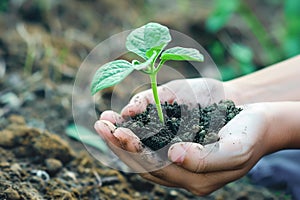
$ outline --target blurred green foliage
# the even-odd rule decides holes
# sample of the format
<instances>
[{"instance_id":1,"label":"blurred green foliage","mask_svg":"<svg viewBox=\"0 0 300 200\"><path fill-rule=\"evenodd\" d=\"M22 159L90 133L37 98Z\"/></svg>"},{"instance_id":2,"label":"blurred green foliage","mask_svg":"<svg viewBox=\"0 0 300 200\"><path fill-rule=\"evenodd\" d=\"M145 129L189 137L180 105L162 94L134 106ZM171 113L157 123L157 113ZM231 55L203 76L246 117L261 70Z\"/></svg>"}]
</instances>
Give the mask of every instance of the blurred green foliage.
<instances>
[{"instance_id":1,"label":"blurred green foliage","mask_svg":"<svg viewBox=\"0 0 300 200\"><path fill-rule=\"evenodd\" d=\"M296 55L300 53L300 0L272 1L263 1L254 5L255 7L264 6L273 6L274 10L279 9L283 12L278 21L276 19L266 26L257 15L256 10L246 3L248 1L232 0L215 0L212 12L206 20L205 27L211 34L217 34L228 26L232 21L233 17L239 18L242 24L247 26L249 30L255 37L259 45L261 50L260 52L241 41L237 43L232 41L225 44L219 41L214 42L208 49L216 63L220 68L223 80L227 80L242 75L250 73L260 68L280 61ZM263 63L261 66L254 65L255 55L258 55L262 57ZM233 61L229 62L225 59L228 53ZM271 15L274 13L268 13Z\"/></svg>"},{"instance_id":2,"label":"blurred green foliage","mask_svg":"<svg viewBox=\"0 0 300 200\"><path fill-rule=\"evenodd\" d=\"M286 27L285 31L284 46L284 51L287 57L288 56L293 56L299 54L300 50L300 1L298 0L286 0L284 4L285 24Z\"/></svg>"},{"instance_id":3,"label":"blurred green foliage","mask_svg":"<svg viewBox=\"0 0 300 200\"><path fill-rule=\"evenodd\" d=\"M218 31L224 27L231 17L236 10L237 12L237 10L239 6L239 0L226 0L228 1L220 0L216 0L215 2L215 6L213 11L209 18L207 19L206 26L207 30L214 33Z\"/></svg>"},{"instance_id":4,"label":"blurred green foliage","mask_svg":"<svg viewBox=\"0 0 300 200\"><path fill-rule=\"evenodd\" d=\"M9 0L1 0L0 3L0 13L3 12L7 11Z\"/></svg>"},{"instance_id":5,"label":"blurred green foliage","mask_svg":"<svg viewBox=\"0 0 300 200\"><path fill-rule=\"evenodd\" d=\"M39 23L53 34L61 34L66 30L75 30L90 40L102 40L115 33L131 28L140 26L151 21L155 21L167 25L169 28L183 32L197 40L208 51L220 70L223 80L228 80L257 70L261 68L291 57L300 53L300 0L215 0L211 1L203 0L166 0L162 1L150 0L139 1L129 0L120 1L100 0L92 0L86 1L72 0L68 3L57 0L50 1L44 0L20 0L16 1L0 0L0 11L3 15L20 17L26 22ZM27 71L31 71L31 67L36 59L32 52L28 50L24 66ZM61 55L55 59L65 61L66 54L63 50ZM80 12L76 11L80 4ZM75 16L76 21L72 21ZM126 12L122 12L125 8Z\"/></svg>"}]
</instances>

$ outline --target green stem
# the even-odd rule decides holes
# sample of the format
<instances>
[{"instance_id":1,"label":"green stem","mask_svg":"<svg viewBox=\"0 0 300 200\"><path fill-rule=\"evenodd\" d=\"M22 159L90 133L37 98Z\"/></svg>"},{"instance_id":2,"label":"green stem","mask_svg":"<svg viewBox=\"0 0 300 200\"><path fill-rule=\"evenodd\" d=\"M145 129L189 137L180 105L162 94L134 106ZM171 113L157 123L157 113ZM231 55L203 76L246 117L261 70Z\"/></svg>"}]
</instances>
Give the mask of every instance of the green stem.
<instances>
[{"instance_id":1,"label":"green stem","mask_svg":"<svg viewBox=\"0 0 300 200\"><path fill-rule=\"evenodd\" d=\"M157 85L157 78L156 73L154 73L149 75L151 80L151 86L155 102L158 114L160 120L164 125L164 119L162 109L159 98L158 94Z\"/></svg>"},{"instance_id":2,"label":"green stem","mask_svg":"<svg viewBox=\"0 0 300 200\"><path fill-rule=\"evenodd\" d=\"M159 71L165 62L167 60L160 60L160 61L156 69L154 70L156 74L158 71Z\"/></svg>"}]
</instances>

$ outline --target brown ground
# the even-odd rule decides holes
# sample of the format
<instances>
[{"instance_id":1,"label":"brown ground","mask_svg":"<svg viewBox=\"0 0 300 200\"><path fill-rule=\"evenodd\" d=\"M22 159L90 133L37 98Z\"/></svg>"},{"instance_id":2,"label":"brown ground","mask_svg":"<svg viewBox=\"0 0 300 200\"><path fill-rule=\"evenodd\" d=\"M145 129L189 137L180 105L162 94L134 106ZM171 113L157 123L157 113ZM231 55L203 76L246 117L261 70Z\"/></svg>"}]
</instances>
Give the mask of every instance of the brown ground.
<instances>
[{"instance_id":1,"label":"brown ground","mask_svg":"<svg viewBox=\"0 0 300 200\"><path fill-rule=\"evenodd\" d=\"M82 144L69 138L65 133L66 128L73 123L72 108L72 92L73 82L78 68L91 49L99 42L113 34L133 27L137 27L150 20L169 24L171 28L189 33L193 30L194 25L201 26L198 20L208 13L208 4L203 4L201 8L190 6L191 10L196 8L197 12L187 12L183 4L178 9L178 15L174 15L172 9L168 10L162 5L155 7L158 11L154 13L148 8L154 5L145 6L141 1L126 0L122 1L100 0L44 1L27 0L23 1L11 1L7 7L0 7L0 199L179 199L279 199L288 198L283 192L270 190L252 185L247 178L231 183L208 197L198 198L185 191L171 188L166 188L143 180L134 174L127 174L108 168L88 154ZM108 103L104 97L98 105L101 105L100 112L110 107ZM211 40L204 39L204 45ZM142 15L144 19L136 20ZM126 95L126 91L119 96Z\"/></svg>"}]
</instances>

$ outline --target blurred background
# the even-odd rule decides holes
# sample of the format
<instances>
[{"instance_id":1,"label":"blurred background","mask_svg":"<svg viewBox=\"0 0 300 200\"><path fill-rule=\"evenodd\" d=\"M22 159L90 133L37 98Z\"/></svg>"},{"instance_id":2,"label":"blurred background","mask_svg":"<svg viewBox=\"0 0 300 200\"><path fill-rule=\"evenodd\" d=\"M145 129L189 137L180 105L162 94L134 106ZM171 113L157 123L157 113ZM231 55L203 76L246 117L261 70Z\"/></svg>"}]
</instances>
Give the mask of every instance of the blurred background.
<instances>
[{"instance_id":1,"label":"blurred background","mask_svg":"<svg viewBox=\"0 0 300 200\"><path fill-rule=\"evenodd\" d=\"M1 0L0 6L1 26L0 45L1 49L0 54L2 61L6 63L8 70L15 69L22 69L26 72L31 73L43 66L52 74L51 80L57 78L72 78L77 68L91 49L97 44L112 35L122 31L139 27L150 21L158 22L193 38L205 47L221 71L223 80L228 80L243 75L293 56L300 53L300 11L300 0L288 0L284 1L276 0L232 0L224 1L220 0L208 1L195 0L179 1L167 0L163 1L147 0L136 1L132 0L117 1L101 0L73 0L65 1L53 0L49 1L43 0Z\"/></svg>"},{"instance_id":2,"label":"blurred background","mask_svg":"<svg viewBox=\"0 0 300 200\"><path fill-rule=\"evenodd\" d=\"M48 130L58 134L69 141L66 134L73 122L72 113L72 88L78 68L89 53L96 45L114 34L139 27L151 21L161 23L194 39L206 49L216 64L221 73L223 80L229 80L255 71L296 55L300 53L300 0L214 0L210 1L202 0L166 0L162 1L152 0L51 0L0 0L0 130L9 123L7 118L12 112L25 117L26 123L30 126ZM109 107L106 97L111 93L105 92L101 101L102 106L100 112ZM81 146L74 143L75 147L81 148Z\"/></svg>"}]
</instances>

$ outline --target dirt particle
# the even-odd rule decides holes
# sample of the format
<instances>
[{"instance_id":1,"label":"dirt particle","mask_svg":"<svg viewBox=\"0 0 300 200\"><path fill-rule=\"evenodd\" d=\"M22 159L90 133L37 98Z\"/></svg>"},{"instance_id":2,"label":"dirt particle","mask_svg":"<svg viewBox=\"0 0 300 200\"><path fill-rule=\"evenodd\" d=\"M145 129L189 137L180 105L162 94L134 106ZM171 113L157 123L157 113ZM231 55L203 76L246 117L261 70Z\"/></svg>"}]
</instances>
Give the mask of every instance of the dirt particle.
<instances>
[{"instance_id":1,"label":"dirt particle","mask_svg":"<svg viewBox=\"0 0 300 200\"><path fill-rule=\"evenodd\" d=\"M128 146L128 143L130 143L130 140L129 142L127 138L124 139L119 139L119 142L122 148L122 149L126 150Z\"/></svg>"},{"instance_id":2,"label":"dirt particle","mask_svg":"<svg viewBox=\"0 0 300 200\"><path fill-rule=\"evenodd\" d=\"M200 146L198 145L196 146L197 150L202 151L203 150L203 146Z\"/></svg>"},{"instance_id":3,"label":"dirt particle","mask_svg":"<svg viewBox=\"0 0 300 200\"><path fill-rule=\"evenodd\" d=\"M15 200L19 200L20 199L20 195L19 195L18 191L15 190L10 187L8 188L4 191L5 196L6 194L7 199Z\"/></svg>"},{"instance_id":4,"label":"dirt particle","mask_svg":"<svg viewBox=\"0 0 300 200\"><path fill-rule=\"evenodd\" d=\"M45 160L46 169L48 173L52 176L56 174L63 166L62 162L59 160L53 158L49 158Z\"/></svg>"},{"instance_id":5,"label":"dirt particle","mask_svg":"<svg viewBox=\"0 0 300 200\"><path fill-rule=\"evenodd\" d=\"M45 181L49 181L50 180L50 176L49 175L46 171L42 170L32 170L31 174L38 177L42 180Z\"/></svg>"},{"instance_id":6,"label":"dirt particle","mask_svg":"<svg viewBox=\"0 0 300 200\"><path fill-rule=\"evenodd\" d=\"M8 162L0 162L0 168L9 168L10 167L10 163Z\"/></svg>"},{"instance_id":7,"label":"dirt particle","mask_svg":"<svg viewBox=\"0 0 300 200\"><path fill-rule=\"evenodd\" d=\"M135 198L138 198L142 195L138 192L135 192L134 195Z\"/></svg>"},{"instance_id":8,"label":"dirt particle","mask_svg":"<svg viewBox=\"0 0 300 200\"><path fill-rule=\"evenodd\" d=\"M178 192L175 190L171 190L169 194L170 194L171 197L175 197L178 196Z\"/></svg>"},{"instance_id":9,"label":"dirt particle","mask_svg":"<svg viewBox=\"0 0 300 200\"><path fill-rule=\"evenodd\" d=\"M62 189L56 189L56 191L55 189L51 195L53 196L54 200L55 199L72 200L76 200L75 199L70 192Z\"/></svg>"},{"instance_id":10,"label":"dirt particle","mask_svg":"<svg viewBox=\"0 0 300 200\"><path fill-rule=\"evenodd\" d=\"M21 172L22 170L21 166L17 163L13 163L10 168L12 171L17 172Z\"/></svg>"},{"instance_id":11,"label":"dirt particle","mask_svg":"<svg viewBox=\"0 0 300 200\"><path fill-rule=\"evenodd\" d=\"M0 146L5 147L11 147L15 146L14 135L15 134L11 131L7 130L2 130L4 131L0 131Z\"/></svg>"},{"instance_id":12,"label":"dirt particle","mask_svg":"<svg viewBox=\"0 0 300 200\"><path fill-rule=\"evenodd\" d=\"M16 115L12 115L8 118L10 123L21 125L25 125L25 123L26 123L24 118L22 116Z\"/></svg>"},{"instance_id":13,"label":"dirt particle","mask_svg":"<svg viewBox=\"0 0 300 200\"><path fill-rule=\"evenodd\" d=\"M42 157L46 157L55 158L59 160L63 163L67 163L73 159L75 154L74 153L66 142L63 141L56 135L45 133L44 133L33 139L33 146L34 152L38 155Z\"/></svg>"}]
</instances>

